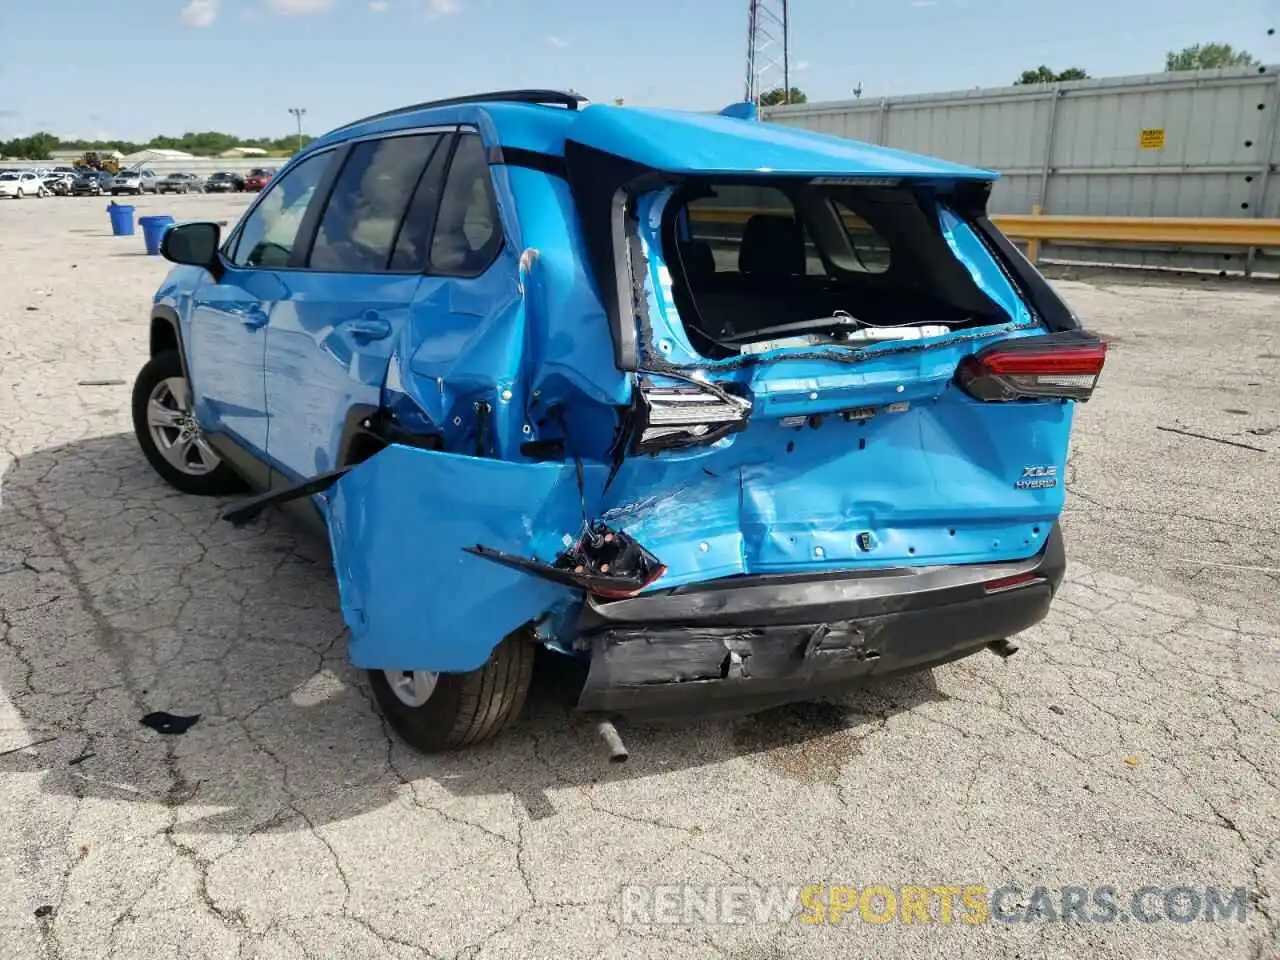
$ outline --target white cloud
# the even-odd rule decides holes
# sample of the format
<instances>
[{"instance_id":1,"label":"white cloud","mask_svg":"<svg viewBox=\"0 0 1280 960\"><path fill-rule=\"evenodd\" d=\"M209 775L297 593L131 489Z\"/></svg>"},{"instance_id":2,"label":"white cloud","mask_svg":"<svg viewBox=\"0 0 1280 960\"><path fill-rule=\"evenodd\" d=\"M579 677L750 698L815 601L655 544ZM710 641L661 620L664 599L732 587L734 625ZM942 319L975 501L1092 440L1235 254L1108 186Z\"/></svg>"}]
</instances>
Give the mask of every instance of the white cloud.
<instances>
[{"instance_id":1,"label":"white cloud","mask_svg":"<svg viewBox=\"0 0 1280 960\"><path fill-rule=\"evenodd\" d=\"M385 12L389 9L390 5L386 0L369 0L368 8L371 12L380 13Z\"/></svg>"},{"instance_id":2,"label":"white cloud","mask_svg":"<svg viewBox=\"0 0 1280 960\"><path fill-rule=\"evenodd\" d=\"M550 46L557 48L565 48L569 46L569 41L555 35L547 35L545 38L545 43Z\"/></svg>"},{"instance_id":3,"label":"white cloud","mask_svg":"<svg viewBox=\"0 0 1280 960\"><path fill-rule=\"evenodd\" d=\"M794 71L801 72L808 70L810 66L810 62L806 60L802 60L794 64Z\"/></svg>"},{"instance_id":4,"label":"white cloud","mask_svg":"<svg viewBox=\"0 0 1280 960\"><path fill-rule=\"evenodd\" d=\"M460 12L461 4L461 0L426 0L427 14L428 18L433 19L454 15Z\"/></svg>"},{"instance_id":5,"label":"white cloud","mask_svg":"<svg viewBox=\"0 0 1280 960\"><path fill-rule=\"evenodd\" d=\"M911 0L910 6L916 8L924 8L933 7L938 5L938 0Z\"/></svg>"},{"instance_id":6,"label":"white cloud","mask_svg":"<svg viewBox=\"0 0 1280 960\"><path fill-rule=\"evenodd\" d=\"M332 4L332 0L267 0L270 11L281 16L302 16L316 14L329 9Z\"/></svg>"},{"instance_id":7,"label":"white cloud","mask_svg":"<svg viewBox=\"0 0 1280 960\"><path fill-rule=\"evenodd\" d=\"M216 19L218 12L218 0L189 0L180 13L180 20L188 26L201 28L210 26Z\"/></svg>"}]
</instances>

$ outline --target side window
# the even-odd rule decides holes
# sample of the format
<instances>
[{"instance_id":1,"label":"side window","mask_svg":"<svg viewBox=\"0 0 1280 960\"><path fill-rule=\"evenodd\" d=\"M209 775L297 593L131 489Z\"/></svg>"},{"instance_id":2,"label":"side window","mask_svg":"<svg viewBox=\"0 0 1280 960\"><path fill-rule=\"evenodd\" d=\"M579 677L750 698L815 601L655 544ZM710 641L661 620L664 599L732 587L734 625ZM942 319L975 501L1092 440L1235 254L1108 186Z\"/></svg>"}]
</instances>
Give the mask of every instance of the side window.
<instances>
[{"instance_id":1,"label":"side window","mask_svg":"<svg viewBox=\"0 0 1280 960\"><path fill-rule=\"evenodd\" d=\"M231 261L237 266L248 267L281 268L288 265L303 217L318 185L332 161L332 150L307 158L289 171L287 175L272 183L242 227Z\"/></svg>"},{"instance_id":2,"label":"side window","mask_svg":"<svg viewBox=\"0 0 1280 960\"><path fill-rule=\"evenodd\" d=\"M434 272L473 277L484 271L492 262L502 244L502 230L488 164L480 136L467 133L459 138L446 180L431 241L430 266Z\"/></svg>"},{"instance_id":3,"label":"side window","mask_svg":"<svg viewBox=\"0 0 1280 960\"><path fill-rule=\"evenodd\" d=\"M449 137L441 137L440 142L433 151L430 161L419 180L400 229L390 263L391 271L421 271L427 264L428 246L439 206L443 187L443 178L449 155Z\"/></svg>"},{"instance_id":4,"label":"side window","mask_svg":"<svg viewBox=\"0 0 1280 960\"><path fill-rule=\"evenodd\" d=\"M447 139L442 134L423 134L372 140L356 144L349 154L327 202L310 255L308 266L314 270L369 273L386 271L402 223L414 192L431 157ZM425 261L418 259L420 269Z\"/></svg>"},{"instance_id":5,"label":"side window","mask_svg":"<svg viewBox=\"0 0 1280 960\"><path fill-rule=\"evenodd\" d=\"M837 199L833 204L843 226L850 247L849 256L833 257L842 268L856 272L873 273L884 273L889 269L890 253L888 245L865 220L860 217L849 207Z\"/></svg>"}]
</instances>

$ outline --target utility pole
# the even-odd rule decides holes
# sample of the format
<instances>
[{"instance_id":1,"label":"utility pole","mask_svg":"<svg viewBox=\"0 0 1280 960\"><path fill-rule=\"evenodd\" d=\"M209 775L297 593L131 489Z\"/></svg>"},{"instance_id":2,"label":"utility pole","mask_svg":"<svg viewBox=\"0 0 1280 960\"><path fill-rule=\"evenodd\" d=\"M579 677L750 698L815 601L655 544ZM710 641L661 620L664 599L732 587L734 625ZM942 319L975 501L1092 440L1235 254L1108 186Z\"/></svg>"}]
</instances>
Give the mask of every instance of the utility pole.
<instances>
[{"instance_id":1,"label":"utility pole","mask_svg":"<svg viewBox=\"0 0 1280 960\"><path fill-rule=\"evenodd\" d=\"M290 107L287 111L296 118L297 126L298 150L301 151L303 147L302 118L306 112L306 108L294 107Z\"/></svg>"},{"instance_id":2,"label":"utility pole","mask_svg":"<svg viewBox=\"0 0 1280 960\"><path fill-rule=\"evenodd\" d=\"M789 103L791 90L789 55L789 0L748 0L749 30L747 55L745 100L754 102L759 106L760 97L780 85L783 95L783 103Z\"/></svg>"}]
</instances>

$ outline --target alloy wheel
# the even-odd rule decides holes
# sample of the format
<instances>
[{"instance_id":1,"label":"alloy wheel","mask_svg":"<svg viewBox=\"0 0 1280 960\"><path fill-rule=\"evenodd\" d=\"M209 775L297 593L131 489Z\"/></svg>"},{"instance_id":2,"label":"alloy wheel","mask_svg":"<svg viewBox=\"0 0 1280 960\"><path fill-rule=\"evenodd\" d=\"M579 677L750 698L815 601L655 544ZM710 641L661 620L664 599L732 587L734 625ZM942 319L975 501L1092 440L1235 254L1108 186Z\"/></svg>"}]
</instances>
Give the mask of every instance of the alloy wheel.
<instances>
[{"instance_id":1,"label":"alloy wheel","mask_svg":"<svg viewBox=\"0 0 1280 960\"><path fill-rule=\"evenodd\" d=\"M191 409L190 395L186 379L179 377L171 377L157 383L151 393L147 406L147 422L152 441L165 460L182 473L191 476L201 476L209 473L220 465L220 459L206 441Z\"/></svg>"}]
</instances>

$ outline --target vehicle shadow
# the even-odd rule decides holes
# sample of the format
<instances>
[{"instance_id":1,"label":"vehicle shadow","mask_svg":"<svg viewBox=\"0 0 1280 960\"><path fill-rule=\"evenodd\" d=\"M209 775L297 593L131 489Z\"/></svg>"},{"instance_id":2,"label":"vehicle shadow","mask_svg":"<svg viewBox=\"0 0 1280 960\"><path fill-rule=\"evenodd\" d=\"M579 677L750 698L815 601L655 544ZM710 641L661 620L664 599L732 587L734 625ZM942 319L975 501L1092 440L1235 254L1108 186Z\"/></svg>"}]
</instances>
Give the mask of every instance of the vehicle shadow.
<instances>
[{"instance_id":1,"label":"vehicle shadow","mask_svg":"<svg viewBox=\"0 0 1280 960\"><path fill-rule=\"evenodd\" d=\"M839 700L796 705L743 719L666 725L618 724L632 756L626 764L611 764L593 723L571 712L584 672L576 663L550 654L541 659L526 711L508 732L490 742L444 755L421 756L391 737L373 705L364 676L350 666L327 546L278 514L238 531L217 518L219 502L175 494L152 474L130 434L117 434L43 450L17 460L0 480L0 683L18 719L0 757L0 773L39 773L47 793L161 804L176 808L175 834L244 834L267 829L305 829L295 814L304 804L311 824L350 818L404 798L426 805L518 801L533 819L556 815L555 790L678 773L714 784L719 764L753 762L776 775L814 782L837 782L861 748L859 742L892 714L943 697L928 672L878 683ZM201 718L182 736L161 736L139 723L152 710Z\"/></svg>"}]
</instances>

